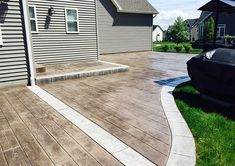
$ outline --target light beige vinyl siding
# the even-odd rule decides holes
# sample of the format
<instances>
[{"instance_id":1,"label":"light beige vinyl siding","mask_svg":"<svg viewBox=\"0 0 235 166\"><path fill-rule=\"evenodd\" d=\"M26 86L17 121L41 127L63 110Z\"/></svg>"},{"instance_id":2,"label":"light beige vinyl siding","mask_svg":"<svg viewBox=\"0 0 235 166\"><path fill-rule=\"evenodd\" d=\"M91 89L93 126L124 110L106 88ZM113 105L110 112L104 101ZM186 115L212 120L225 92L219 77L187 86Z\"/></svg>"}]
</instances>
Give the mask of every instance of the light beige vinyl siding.
<instances>
[{"instance_id":1,"label":"light beige vinyl siding","mask_svg":"<svg viewBox=\"0 0 235 166\"><path fill-rule=\"evenodd\" d=\"M3 23L0 23L1 24L1 28L3 41L3 46L0 46L0 86L4 84L4 85L17 83L21 83L25 85L27 84L28 73L27 72L26 57L24 41L24 36L22 26L22 11L20 7L19 0L11 0L7 2L6 2L8 6L7 15L6 13L5 19Z\"/></svg>"},{"instance_id":2,"label":"light beige vinyl siding","mask_svg":"<svg viewBox=\"0 0 235 166\"><path fill-rule=\"evenodd\" d=\"M39 64L58 63L74 62L87 61L97 60L98 56L97 49L97 43L96 20L96 15L95 0L56 0L52 1L46 0L29 0L29 5L35 5L36 7L38 27L38 33L33 33L32 38L35 62ZM65 12L65 8L72 8L78 9L79 23L79 33L66 33ZM51 18L50 24L48 29L45 28L45 24L46 18L48 14L48 9L51 5L54 8L55 12Z\"/></svg>"},{"instance_id":3,"label":"light beige vinyl siding","mask_svg":"<svg viewBox=\"0 0 235 166\"><path fill-rule=\"evenodd\" d=\"M98 14L99 44L99 48L100 54L114 53L125 52L142 51L146 51L151 50L152 36L152 25L143 25L140 26L136 25L128 25L132 22L136 22L133 24L137 24L145 19L147 20L152 18L152 15L141 15L140 21L138 18L139 14L124 14L120 13L120 15L125 15L125 20L120 23L125 25L116 25L114 20L119 21L117 16L118 16L117 10L110 0L98 0L97 9Z\"/></svg>"}]
</instances>

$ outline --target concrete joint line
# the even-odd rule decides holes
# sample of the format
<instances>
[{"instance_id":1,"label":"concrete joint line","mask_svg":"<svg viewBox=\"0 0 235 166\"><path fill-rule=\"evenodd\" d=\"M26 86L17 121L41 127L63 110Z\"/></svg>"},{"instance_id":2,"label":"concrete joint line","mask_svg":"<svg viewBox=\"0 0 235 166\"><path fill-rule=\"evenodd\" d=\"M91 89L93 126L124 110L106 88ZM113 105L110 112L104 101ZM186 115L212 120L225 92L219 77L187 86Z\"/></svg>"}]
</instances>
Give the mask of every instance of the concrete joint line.
<instances>
[{"instance_id":1,"label":"concrete joint line","mask_svg":"<svg viewBox=\"0 0 235 166\"><path fill-rule=\"evenodd\" d=\"M98 144L111 154L117 159L124 165L129 166L154 166L156 165L127 145L100 127L96 124L85 117L67 105L55 97L44 90L37 86L29 86L28 89L29 89L38 96L44 101L50 105L54 110L62 115L68 120L72 123L79 128L91 138Z\"/></svg>"},{"instance_id":2,"label":"concrete joint line","mask_svg":"<svg viewBox=\"0 0 235 166\"><path fill-rule=\"evenodd\" d=\"M169 166L195 166L196 162L196 153L195 142L192 134L188 126L180 112L177 107L173 96L173 91L177 85L190 80L189 78L180 78L168 83L167 83L163 87L161 91L161 98L162 106L166 115L167 119L169 123L172 135L172 142L170 154L166 165Z\"/></svg>"}]
</instances>

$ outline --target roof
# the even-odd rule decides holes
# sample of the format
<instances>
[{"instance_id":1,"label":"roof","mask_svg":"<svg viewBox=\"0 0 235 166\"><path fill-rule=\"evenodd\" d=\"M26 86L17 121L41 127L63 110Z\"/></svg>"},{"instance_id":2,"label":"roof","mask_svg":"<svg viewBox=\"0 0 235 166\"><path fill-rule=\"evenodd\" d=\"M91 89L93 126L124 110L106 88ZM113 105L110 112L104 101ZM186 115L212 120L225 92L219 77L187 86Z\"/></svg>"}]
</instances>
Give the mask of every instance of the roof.
<instances>
[{"instance_id":1,"label":"roof","mask_svg":"<svg viewBox=\"0 0 235 166\"><path fill-rule=\"evenodd\" d=\"M126 13L130 13L147 14L159 14L159 12L146 0L112 0L113 3L116 7L118 12Z\"/></svg>"},{"instance_id":2,"label":"roof","mask_svg":"<svg viewBox=\"0 0 235 166\"><path fill-rule=\"evenodd\" d=\"M199 10L207 11L216 12L218 7L219 7L219 12L229 12L234 13L235 11L235 0L211 0L211 1L207 3L203 6L198 9Z\"/></svg>"},{"instance_id":3,"label":"roof","mask_svg":"<svg viewBox=\"0 0 235 166\"><path fill-rule=\"evenodd\" d=\"M162 29L160 25L153 25L153 32L157 27L163 32L165 31Z\"/></svg>"},{"instance_id":4,"label":"roof","mask_svg":"<svg viewBox=\"0 0 235 166\"><path fill-rule=\"evenodd\" d=\"M191 28L198 20L198 18L194 19L189 19L185 20L185 23L189 25Z\"/></svg>"},{"instance_id":5,"label":"roof","mask_svg":"<svg viewBox=\"0 0 235 166\"><path fill-rule=\"evenodd\" d=\"M210 16L214 13L212 12L206 11L202 11L200 16L198 20L197 20L193 26L194 26L204 21Z\"/></svg>"}]
</instances>

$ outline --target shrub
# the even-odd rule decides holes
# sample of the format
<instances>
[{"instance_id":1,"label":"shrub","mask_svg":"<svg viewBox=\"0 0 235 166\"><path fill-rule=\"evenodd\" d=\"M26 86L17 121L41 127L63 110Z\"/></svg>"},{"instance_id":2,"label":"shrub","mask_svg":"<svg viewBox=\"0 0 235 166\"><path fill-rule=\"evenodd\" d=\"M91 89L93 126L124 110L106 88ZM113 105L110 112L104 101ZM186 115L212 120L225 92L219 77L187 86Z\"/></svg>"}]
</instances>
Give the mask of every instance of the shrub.
<instances>
[{"instance_id":1,"label":"shrub","mask_svg":"<svg viewBox=\"0 0 235 166\"><path fill-rule=\"evenodd\" d=\"M177 53L179 53L181 50L182 52L183 46L181 45L177 45L174 47Z\"/></svg>"},{"instance_id":2,"label":"shrub","mask_svg":"<svg viewBox=\"0 0 235 166\"><path fill-rule=\"evenodd\" d=\"M190 44L186 44L182 46L184 47L186 53L187 53L191 52L189 51L192 50L192 46Z\"/></svg>"},{"instance_id":3,"label":"shrub","mask_svg":"<svg viewBox=\"0 0 235 166\"><path fill-rule=\"evenodd\" d=\"M164 52L167 52L169 49L169 45L163 45L162 48Z\"/></svg>"}]
</instances>

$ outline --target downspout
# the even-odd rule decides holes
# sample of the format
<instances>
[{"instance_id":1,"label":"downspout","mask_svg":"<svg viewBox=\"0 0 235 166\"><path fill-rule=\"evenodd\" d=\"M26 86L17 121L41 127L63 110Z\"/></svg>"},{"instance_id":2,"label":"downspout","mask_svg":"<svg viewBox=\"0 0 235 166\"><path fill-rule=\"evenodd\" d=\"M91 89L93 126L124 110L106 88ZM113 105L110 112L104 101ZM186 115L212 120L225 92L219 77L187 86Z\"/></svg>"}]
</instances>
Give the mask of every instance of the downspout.
<instances>
[{"instance_id":1,"label":"downspout","mask_svg":"<svg viewBox=\"0 0 235 166\"><path fill-rule=\"evenodd\" d=\"M152 23L151 36L151 50L154 51L153 48L153 23ZM157 15L158 14L153 14L153 21L154 23L154 19Z\"/></svg>"},{"instance_id":2,"label":"downspout","mask_svg":"<svg viewBox=\"0 0 235 166\"><path fill-rule=\"evenodd\" d=\"M29 21L29 16L28 5L28 1L26 0L22 0L23 13L25 28L26 41L27 51L28 59L29 71L30 79L29 77L30 86L34 86L35 84L35 75L36 75L35 71L33 55L33 48L31 38L31 29Z\"/></svg>"},{"instance_id":3,"label":"downspout","mask_svg":"<svg viewBox=\"0 0 235 166\"><path fill-rule=\"evenodd\" d=\"M98 20L99 22L98 17L98 2L97 1L99 0L95 0L95 10L96 24L96 33L97 47L97 59L100 60L100 52L99 37L99 33Z\"/></svg>"}]
</instances>

